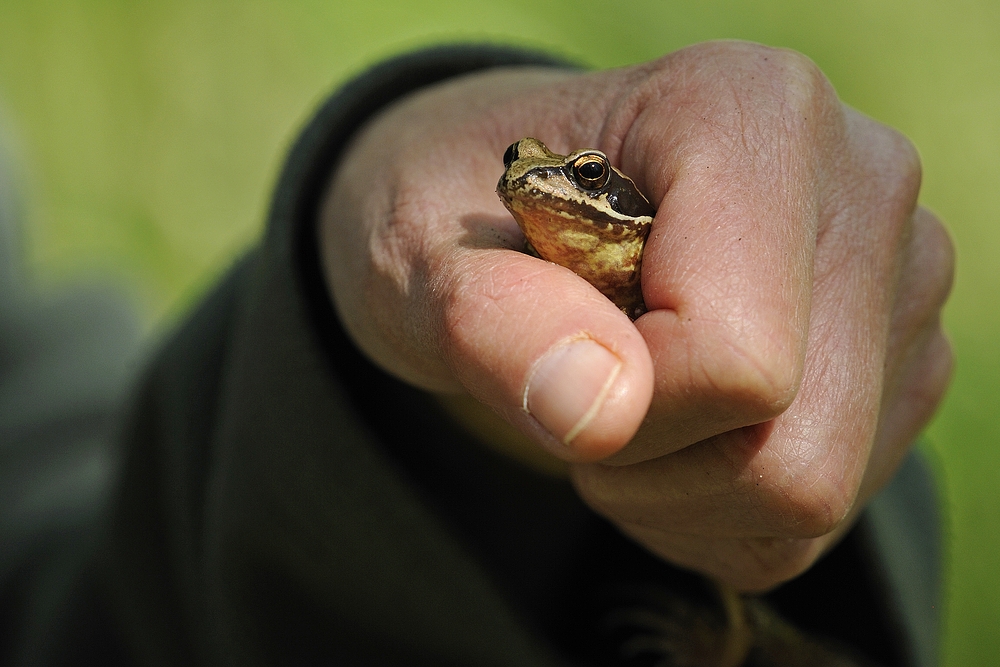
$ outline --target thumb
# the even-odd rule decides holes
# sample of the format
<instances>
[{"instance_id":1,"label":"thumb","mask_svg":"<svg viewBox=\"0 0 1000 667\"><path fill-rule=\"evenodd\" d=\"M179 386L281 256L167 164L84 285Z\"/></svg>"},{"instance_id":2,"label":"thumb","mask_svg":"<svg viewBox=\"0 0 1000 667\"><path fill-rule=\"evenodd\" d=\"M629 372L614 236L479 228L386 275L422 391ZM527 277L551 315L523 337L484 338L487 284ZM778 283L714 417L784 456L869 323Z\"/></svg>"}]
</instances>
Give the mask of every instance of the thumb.
<instances>
[{"instance_id":1,"label":"thumb","mask_svg":"<svg viewBox=\"0 0 1000 667\"><path fill-rule=\"evenodd\" d=\"M569 461L595 461L618 451L632 438L644 418L652 396L652 363L644 341L627 317L594 288L567 269L518 253L497 249L474 251L475 258L455 257L447 297L432 305L445 333L441 341L445 358L456 378L475 397L495 408L500 414L555 455Z\"/></svg>"}]
</instances>

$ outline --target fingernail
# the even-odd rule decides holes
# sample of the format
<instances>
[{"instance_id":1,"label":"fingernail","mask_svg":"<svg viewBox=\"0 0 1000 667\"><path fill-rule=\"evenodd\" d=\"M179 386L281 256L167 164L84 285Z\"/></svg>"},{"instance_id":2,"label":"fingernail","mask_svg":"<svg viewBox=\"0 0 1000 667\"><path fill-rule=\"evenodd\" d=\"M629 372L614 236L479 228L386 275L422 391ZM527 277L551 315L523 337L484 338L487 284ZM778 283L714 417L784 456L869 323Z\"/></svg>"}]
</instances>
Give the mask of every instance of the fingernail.
<instances>
[{"instance_id":1,"label":"fingernail","mask_svg":"<svg viewBox=\"0 0 1000 667\"><path fill-rule=\"evenodd\" d=\"M559 440L568 445L581 433L599 412L622 366L622 360L601 344L587 338L578 338L555 345L536 364L525 388L523 408Z\"/></svg>"}]
</instances>

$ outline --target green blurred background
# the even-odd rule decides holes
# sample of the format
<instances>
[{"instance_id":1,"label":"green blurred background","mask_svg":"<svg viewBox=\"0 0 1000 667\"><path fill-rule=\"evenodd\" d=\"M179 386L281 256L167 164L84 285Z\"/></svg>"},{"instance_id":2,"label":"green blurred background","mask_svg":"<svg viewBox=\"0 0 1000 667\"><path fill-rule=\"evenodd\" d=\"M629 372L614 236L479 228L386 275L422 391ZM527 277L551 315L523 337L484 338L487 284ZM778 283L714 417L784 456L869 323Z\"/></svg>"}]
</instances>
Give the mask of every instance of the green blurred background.
<instances>
[{"instance_id":1,"label":"green blurred background","mask_svg":"<svg viewBox=\"0 0 1000 667\"><path fill-rule=\"evenodd\" d=\"M380 58L425 44L461 40L487 40L548 49L596 67L611 67L649 59L687 44L712 38L742 38L799 50L819 63L846 102L909 135L922 153L925 170L922 203L942 215L953 231L959 258L957 282L945 319L959 357L952 391L928 432L928 445L946 489L949 544L944 665L991 665L1000 662L1000 520L1000 455L995 445L1000 428L1000 354L996 334L1000 311L1000 229L995 222L1000 209L1000 3L994 1L870 0L818 3L796 1L630 2L493 0L489 3L416 0L390 2L154 0L146 1L0 0L0 106L16 146L28 202L24 251L37 282L46 289L95 278L123 285L134 297L153 336L167 329L260 233L270 191L287 146L312 109L339 81Z\"/></svg>"}]
</instances>

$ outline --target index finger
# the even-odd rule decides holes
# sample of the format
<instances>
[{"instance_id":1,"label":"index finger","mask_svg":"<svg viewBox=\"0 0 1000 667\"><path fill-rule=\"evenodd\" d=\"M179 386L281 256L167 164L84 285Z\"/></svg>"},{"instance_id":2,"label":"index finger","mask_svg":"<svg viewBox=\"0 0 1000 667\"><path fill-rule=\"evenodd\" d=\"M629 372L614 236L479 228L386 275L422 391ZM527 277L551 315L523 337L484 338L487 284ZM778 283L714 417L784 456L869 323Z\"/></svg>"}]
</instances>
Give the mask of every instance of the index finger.
<instances>
[{"instance_id":1,"label":"index finger","mask_svg":"<svg viewBox=\"0 0 1000 667\"><path fill-rule=\"evenodd\" d=\"M647 342L655 367L655 398L642 430L633 442L609 461L624 464L654 458L731 429L763 422L783 412L794 399L801 379L810 312L813 258L819 215L818 183L829 138L817 129L838 126L839 102L821 73L805 57L747 44L738 58L713 59L713 44L674 54L660 63L662 69L637 88L619 126L627 128L619 145L623 168L634 175L660 205L643 258L642 293L650 311L635 323ZM614 137L617 127L611 122L605 132Z\"/></svg>"}]
</instances>

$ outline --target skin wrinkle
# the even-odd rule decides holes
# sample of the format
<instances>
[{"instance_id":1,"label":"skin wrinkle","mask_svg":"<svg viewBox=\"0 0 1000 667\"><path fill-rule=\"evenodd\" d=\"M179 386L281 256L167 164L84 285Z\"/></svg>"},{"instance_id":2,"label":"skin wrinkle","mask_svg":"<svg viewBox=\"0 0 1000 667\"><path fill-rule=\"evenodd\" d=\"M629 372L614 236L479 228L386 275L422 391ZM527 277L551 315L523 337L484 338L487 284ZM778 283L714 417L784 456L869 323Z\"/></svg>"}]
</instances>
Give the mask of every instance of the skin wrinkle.
<instances>
[{"instance_id":1,"label":"skin wrinkle","mask_svg":"<svg viewBox=\"0 0 1000 667\"><path fill-rule=\"evenodd\" d=\"M804 455L800 457L800 463L804 461L800 467L808 468L811 460L815 461L815 456L812 457ZM805 443L810 443L824 440L821 436L817 441L816 435L813 435L807 438L803 437L802 440ZM821 467L819 474L817 477L817 482L823 479L823 473L830 465L829 463ZM794 468L786 459L784 466L787 469ZM803 448L807 453L811 444ZM843 488L838 495L849 495L844 493L843 492ZM823 385L830 386L830 383L824 381ZM782 484L777 486L783 488L786 486ZM815 487L815 483L808 488Z\"/></svg>"},{"instance_id":2,"label":"skin wrinkle","mask_svg":"<svg viewBox=\"0 0 1000 667\"><path fill-rule=\"evenodd\" d=\"M736 271L724 271L719 275L708 281L703 281L700 286L715 287L714 294L703 293L698 296L699 314L696 320L725 327L731 334L732 341L768 338L767 334L760 325L755 316L756 304L743 304L738 301L739 295L747 293L750 282L749 278ZM730 262L734 265L739 265L742 259L734 257ZM723 256L737 253L729 252L723 248L719 254ZM733 240L730 245L738 245L739 241ZM738 310L735 306L741 306Z\"/></svg>"},{"instance_id":3,"label":"skin wrinkle","mask_svg":"<svg viewBox=\"0 0 1000 667\"><path fill-rule=\"evenodd\" d=\"M394 168L390 175L390 183L396 184L390 191L388 207L373 213L370 252L374 266L382 270L384 275L388 275L406 301L413 302L417 293L413 291L416 286L421 293L432 293L437 286L428 284L428 276L441 275L433 269L440 252L434 251L446 246L443 242L433 240L438 229L449 226L449 222L442 217L439 204L420 195L420 190L410 185L404 175L398 174ZM414 333L421 334L414 327Z\"/></svg>"},{"instance_id":4,"label":"skin wrinkle","mask_svg":"<svg viewBox=\"0 0 1000 667\"><path fill-rule=\"evenodd\" d=\"M513 301L518 310L516 317L524 317L524 303L516 301L522 296L525 289L524 282L529 282L536 278L543 280L552 269L564 271L568 270L518 253L515 257L520 262L527 262L535 268L531 273L521 274L521 280L509 282L499 278L503 274L496 271L485 271L488 283L484 286L482 281L463 286L473 294L477 294L486 299L489 307L499 310L501 316L508 317L507 303ZM463 301L472 304L472 308L461 308L465 312L471 311L471 315L455 314L452 307L452 314L448 316L450 330L455 332L465 325L468 330L475 330L477 319L489 320L488 313L479 300L474 298ZM495 356L500 358L516 354L516 351L500 349ZM539 302L538 309L547 311L551 308L550 304ZM614 354L619 354L615 345L602 344ZM474 262L478 261L471 252L464 261ZM464 321L471 317L476 319L470 320L472 329ZM509 267L507 263L501 263L501 271ZM616 392L611 392L606 399L612 399ZM456 357L454 352L448 355L453 361ZM598 340L587 333L586 337ZM575 280L579 280L575 275L569 272ZM587 290L593 289L585 284ZM453 338L461 339L460 335Z\"/></svg>"},{"instance_id":5,"label":"skin wrinkle","mask_svg":"<svg viewBox=\"0 0 1000 667\"><path fill-rule=\"evenodd\" d=\"M607 72L588 73L584 74L562 70L543 69L538 72L539 80L536 86L526 91L558 102L554 104L537 104L532 106L535 112L534 125L538 129L533 132L544 137L550 148L558 152L568 153L585 143L591 144L594 140L583 138L592 136L591 124L595 105L601 104L583 94L573 83L580 78L596 79L595 86L601 85L608 79ZM490 154L499 156L511 142L524 136L523 118L506 105L495 105L484 112L485 117L492 119L497 131L491 134L490 144L494 147ZM514 70L498 70L497 76L514 72L521 73L521 67ZM612 97L617 89L613 82L606 96ZM565 115L566 109L575 112L567 122ZM553 112L554 108L560 109L559 113ZM569 137L580 137L575 141ZM571 129L567 134L567 124Z\"/></svg>"},{"instance_id":6,"label":"skin wrinkle","mask_svg":"<svg viewBox=\"0 0 1000 667\"><path fill-rule=\"evenodd\" d=\"M608 153L604 148L607 144L608 138L604 137L602 131L594 132L592 111L588 108L590 103L573 105L572 109L576 112L572 116L569 124L570 130L567 135L571 139L564 145L552 144L558 148L555 152L563 154L568 154L574 150L583 147L597 148L606 154L612 164L619 165L621 156L619 152L620 148L620 143L613 144L613 153ZM634 85L635 74L624 81L614 81L605 88L604 95L597 103L603 105L609 104L608 97L613 99L619 95L621 90L626 89ZM606 72L584 75L596 77L595 84L605 86L608 79Z\"/></svg>"},{"instance_id":7,"label":"skin wrinkle","mask_svg":"<svg viewBox=\"0 0 1000 667\"><path fill-rule=\"evenodd\" d=\"M864 198L865 194L876 194L905 198L912 195L914 202L919 188L919 170L911 161L909 167L911 171L900 176L886 175L883 170L876 170L874 165L869 165L869 171L874 171L871 178L853 180L847 193L841 193L837 198L853 202L859 199L872 200L870 196ZM890 210L874 212L870 211L860 211L844 208L829 216L830 224L823 232L820 241L842 249L837 264L846 264L850 262L851 254L861 246L875 242L875 239L859 238L854 232L843 233L844 229L849 226L848 220L873 217L884 220L898 219L898 211ZM902 225L897 225L894 231L897 238L897 248L901 240ZM825 238L828 233L837 233L838 242L830 242ZM901 218L908 220L912 210L908 210L906 215ZM876 230L869 225L868 232L873 234Z\"/></svg>"},{"instance_id":8,"label":"skin wrinkle","mask_svg":"<svg viewBox=\"0 0 1000 667\"><path fill-rule=\"evenodd\" d=\"M519 278L513 281L505 279L508 272L506 267L501 264L485 274L487 281L485 285L479 281L463 284L463 288L488 299L490 305L498 308L503 317L509 315L508 309L505 305L508 301L520 298L525 290L525 285L544 281L547 272L550 267L543 265L521 274ZM471 256L467 260L471 265L480 262L478 258ZM503 261L496 257L496 261ZM474 308L479 308L478 303ZM523 261L519 256L518 260Z\"/></svg>"},{"instance_id":9,"label":"skin wrinkle","mask_svg":"<svg viewBox=\"0 0 1000 667\"><path fill-rule=\"evenodd\" d=\"M397 288L400 293L406 295L410 293L412 270L408 251L406 247L408 240L400 237L396 231L380 227L373 230L369 244L369 250L373 272L375 279L382 279Z\"/></svg>"},{"instance_id":10,"label":"skin wrinkle","mask_svg":"<svg viewBox=\"0 0 1000 667\"><path fill-rule=\"evenodd\" d=\"M729 294L745 292L743 282L747 279L735 272L724 272L714 280L705 281L705 276L699 276L701 283L697 302L701 304L701 315L700 320L711 321L705 315L712 312L717 312L723 314L728 313L733 310L728 305L730 301ZM756 320L752 317L734 315L723 320L724 314L714 320L725 325L733 332L733 338L743 338L747 332L746 327ZM740 253L722 253L725 254L742 254L743 250L739 245L744 242L735 238L730 241L729 247L739 249ZM704 293L703 288L712 285L716 286L715 293L720 296L710 296ZM733 263L738 265L741 261L739 257L734 257ZM682 312L686 312L684 306L680 304L679 308ZM797 311L800 307L797 303L792 312ZM695 270L692 266L692 278L695 274ZM752 241L748 240L745 245L751 245ZM711 305L718 303L718 307Z\"/></svg>"},{"instance_id":11,"label":"skin wrinkle","mask_svg":"<svg viewBox=\"0 0 1000 667\"><path fill-rule=\"evenodd\" d=\"M818 537L827 533L826 526L836 526L850 510L850 502L842 503L836 499L843 497L853 498L853 494L833 483L831 477L826 474L828 469L839 470L833 463L836 456L828 449L821 455L807 455L808 447L801 447L794 451L784 450L775 457L780 463L782 475L772 475L779 493L787 508L784 513L790 534L795 534L798 528L814 534L809 536ZM786 488L798 488L795 496L785 492ZM823 526L817 530L809 528L813 525ZM843 506L843 512L835 509Z\"/></svg>"},{"instance_id":12,"label":"skin wrinkle","mask_svg":"<svg viewBox=\"0 0 1000 667\"><path fill-rule=\"evenodd\" d=\"M380 229L377 224L367 223L347 230L347 235L363 235L367 227L372 263L353 270L365 275L361 290L357 294L366 296L364 304L380 304L385 302L384 290L409 292L412 271L407 270L408 263L402 259L407 255L394 237L379 236ZM440 370L434 363L420 363L425 357L422 347L430 337L418 342L416 349L412 345L411 333L420 333L421 327L412 327L413 319L408 317L401 324L395 318L387 317L383 309L363 307L360 312L371 312L372 317L360 322L349 316L345 317L355 334L371 326L372 321L378 321L387 333L386 338L392 346L415 349L407 368L400 368L397 374L412 381L415 377L440 376ZM370 198L359 204L348 189L349 203L361 209L362 218L368 220L380 220L389 219L383 212L388 210L397 193L394 189L389 191L389 196ZM342 220L344 216L334 215L328 211L327 216L334 220ZM358 308L341 308L341 312L359 312ZM380 350L368 350L376 359L381 354ZM344 225L338 224L336 229L342 229ZM363 138L352 149L363 143ZM359 164L364 165L363 159Z\"/></svg>"},{"instance_id":13,"label":"skin wrinkle","mask_svg":"<svg viewBox=\"0 0 1000 667\"><path fill-rule=\"evenodd\" d=\"M520 281L501 288L505 282L500 280L498 275L492 271L484 272L485 286L482 282L462 283L452 285L448 300L443 310L447 329L451 335L448 340L463 340L463 338L453 334L465 330L478 330L478 320L488 320L488 310L492 308L498 311L501 316L507 316L508 310L505 305L509 299L516 296L521 286ZM458 261L454 275L462 275L461 264L466 263L474 264L478 259L470 256ZM485 302L478 300L475 296L484 298ZM466 294L476 295L471 298L465 297ZM472 304L474 307L467 307L463 304Z\"/></svg>"},{"instance_id":14,"label":"skin wrinkle","mask_svg":"<svg viewBox=\"0 0 1000 667\"><path fill-rule=\"evenodd\" d=\"M861 424L853 428L847 427L832 420L824 427L820 427L820 432L817 437L815 425L807 431L803 430L798 437L794 437L794 432L786 434L793 442L802 442L804 451L797 459L809 475L815 476L816 480L825 480L833 484L823 489L830 493L829 502L837 507L846 509L834 511L834 515L845 515L854 502L854 498L861 481L856 469L859 462L857 457L850 463L842 458L842 453L851 449L839 443L860 442L872 442L875 428L874 411L868 410L869 418L860 420ZM814 451L814 442L831 442L831 444L822 455ZM806 490L815 487L815 483L803 485ZM799 475L796 479L800 482L808 478ZM835 471L842 471L834 475L828 475L831 469ZM864 449L864 453L870 452L870 445ZM833 516L838 520L843 516ZM858 456L863 456L859 451Z\"/></svg>"},{"instance_id":15,"label":"skin wrinkle","mask_svg":"<svg viewBox=\"0 0 1000 667\"><path fill-rule=\"evenodd\" d=\"M430 318L428 313L419 305L425 301L440 301L448 291L441 278L442 273L434 269L434 265L439 263L440 253L431 252L426 229L411 222L397 222L417 219L428 223L434 216L434 207L426 205L421 199L398 194L407 190L403 187L396 188L392 217L386 220L390 223L383 228L384 245L397 251L395 257L403 277L395 282L399 294L404 296L402 303L407 315L401 318L398 311L380 312L384 329L401 331L400 338L423 349L443 353L441 342L444 338L442 323ZM447 386L453 385L454 381L442 367L435 365L428 365L418 368L424 375L436 377ZM427 257L422 262L418 257ZM414 253L414 247L421 251Z\"/></svg>"},{"instance_id":16,"label":"skin wrinkle","mask_svg":"<svg viewBox=\"0 0 1000 667\"><path fill-rule=\"evenodd\" d=\"M747 156L752 163L756 157L772 154L765 149L772 144L765 139L765 133L761 131L760 119L756 114L746 114L744 100L746 93L739 84L745 83L746 72L742 77L727 76L724 81L730 84L731 95L736 106L734 111L738 119L738 134L739 142L743 149L743 155ZM776 99L786 99L785 91L771 91ZM778 134L772 141L780 142L782 135ZM755 76L749 75L750 81L755 81ZM757 138L757 142L750 142L751 137ZM756 92L748 85L748 91ZM731 151L735 156L738 151Z\"/></svg>"},{"instance_id":17,"label":"skin wrinkle","mask_svg":"<svg viewBox=\"0 0 1000 667\"><path fill-rule=\"evenodd\" d=\"M766 477L763 471L767 468L762 462L763 454L758 451L749 459L737 458L732 451L732 448L724 447L725 442L720 439L715 445L721 459L730 461L733 480L730 489L730 494L744 499L747 505L748 512L764 518L767 512L771 511L773 503L768 501L760 488L760 482ZM749 427L755 432L759 432L758 427ZM757 435L757 440L763 436Z\"/></svg>"},{"instance_id":18,"label":"skin wrinkle","mask_svg":"<svg viewBox=\"0 0 1000 667\"><path fill-rule=\"evenodd\" d=\"M803 539L797 534L806 532L795 528L801 524L797 520L798 513L791 511L792 503L775 504L772 500L764 503L759 495L727 490L720 490L707 494L702 494L698 505L685 505L686 508L705 507L704 502L705 498L712 498L715 507L729 505L734 501L747 506L749 510L747 514L769 514L768 523L773 524L773 528L763 531L759 529L741 535L734 527L727 531L734 537L738 536L742 539L765 539L769 538L792 539ZM616 521L653 531L678 535L710 537L715 533L710 521L711 511L696 512L685 511L683 526L675 522L665 523L663 514L657 502L633 503L629 504L633 509L627 514L602 512ZM770 516L778 512L784 519L776 522ZM669 494L661 494L660 501L669 497ZM807 535L811 536L814 531L810 530Z\"/></svg>"},{"instance_id":19,"label":"skin wrinkle","mask_svg":"<svg viewBox=\"0 0 1000 667\"><path fill-rule=\"evenodd\" d=\"M445 282L445 273L440 270L451 251L445 244L434 244L426 229L418 229L417 233L408 236L419 239L409 247L419 247L421 252L412 252L408 262L408 289L402 293L404 306L407 311L407 317L403 318L409 328L411 337L424 349L441 353L440 334L444 328L443 321L419 305L426 302L438 304L450 293L452 287ZM402 197L403 201L396 211L410 211L416 209L428 228L436 226L429 221L434 219L436 210L418 198Z\"/></svg>"},{"instance_id":20,"label":"skin wrinkle","mask_svg":"<svg viewBox=\"0 0 1000 667\"><path fill-rule=\"evenodd\" d=\"M731 336L718 336L717 341L726 347L727 355L722 355L727 361L727 367L732 368L732 361L738 359L744 363L743 368L749 368L756 372L757 380L764 383L763 387L758 386L756 382L752 384L758 391L766 387L768 396L775 404L774 409L787 407L793 397L801 377L800 365L788 358L778 348L776 358L770 355L762 359L757 352L761 346L755 346L753 352L746 348L748 341L760 339L760 332L756 329L753 335L747 335L747 324L755 319L751 317L734 317L724 320L716 319L707 321L724 326L731 332ZM716 389L724 390L724 386L715 379L714 374L708 371L708 367L703 365L702 370L703 377L707 378ZM713 354L711 358L703 360L705 364L721 357L717 354ZM793 372L782 369L790 361L792 361ZM719 307L722 312L733 312L732 308ZM741 382L746 382L750 378L740 377ZM785 374L789 374L788 379L780 376Z\"/></svg>"},{"instance_id":21,"label":"skin wrinkle","mask_svg":"<svg viewBox=\"0 0 1000 667\"><path fill-rule=\"evenodd\" d=\"M764 402L768 411L781 412L793 398L787 394L793 393L795 383L788 389L781 389L782 384L773 378L769 368L764 367L763 363L740 347L735 340L722 338L719 342L726 347L729 354L723 355L728 363L722 367L718 364L714 355L708 357L698 356L696 360L701 361L699 377L720 395L731 396L736 389L740 394L749 394L744 398L754 400L766 389L746 376L745 370L733 379L727 374L732 368L734 359L740 359L745 363L743 368L748 367L755 371L758 380L771 390ZM726 377L725 381L718 377L720 373Z\"/></svg>"},{"instance_id":22,"label":"skin wrinkle","mask_svg":"<svg viewBox=\"0 0 1000 667\"><path fill-rule=\"evenodd\" d=\"M629 131L625 136L626 146L629 137L634 136L635 131L644 121L644 116L659 108L663 100L673 97L685 97L686 83L683 69L679 75L672 67L662 71L660 76L652 77L635 91L634 96L636 100L633 115L628 122ZM693 138L699 132L699 128L712 127L702 112L686 104L681 98L670 117L670 123L660 132L661 136L669 136L668 152L674 152L678 146L698 144ZM640 171L633 176L638 176L637 185L655 200L662 200L663 194L646 187L649 182L658 183L659 179ZM676 155L672 162L679 165L696 163L695 156ZM667 174L666 183L667 191L672 187L680 172L673 174ZM721 136L729 134L719 122L715 126ZM687 121L679 132L675 127L685 120ZM633 170L622 160L623 166L628 166L630 174ZM669 56L662 60L669 61ZM650 104L653 99L656 103Z\"/></svg>"},{"instance_id":23,"label":"skin wrinkle","mask_svg":"<svg viewBox=\"0 0 1000 667\"><path fill-rule=\"evenodd\" d=\"M737 100L739 100L739 96L735 94L735 90L734 92L734 96L735 96ZM742 108L741 106L740 109ZM749 144L748 147L749 149Z\"/></svg>"},{"instance_id":24,"label":"skin wrinkle","mask_svg":"<svg viewBox=\"0 0 1000 667\"><path fill-rule=\"evenodd\" d=\"M749 476L742 476L738 481L744 485L747 496L760 499L760 507L770 514L777 514L785 519L777 524L783 527L778 530L790 536L813 537L812 533L824 534L829 531L810 528L813 524L834 525L838 520L831 504L822 500L828 497L825 471L834 459L832 452L828 450L822 454L812 451L811 445L799 439L791 438L792 442L803 442L803 447L786 447L779 450L763 450L753 461L767 471L765 488L773 488L777 494L764 499L757 491L761 473L755 473L752 464L749 468ZM801 490L795 497L785 491L790 487ZM804 527L806 535L799 534Z\"/></svg>"}]
</instances>

